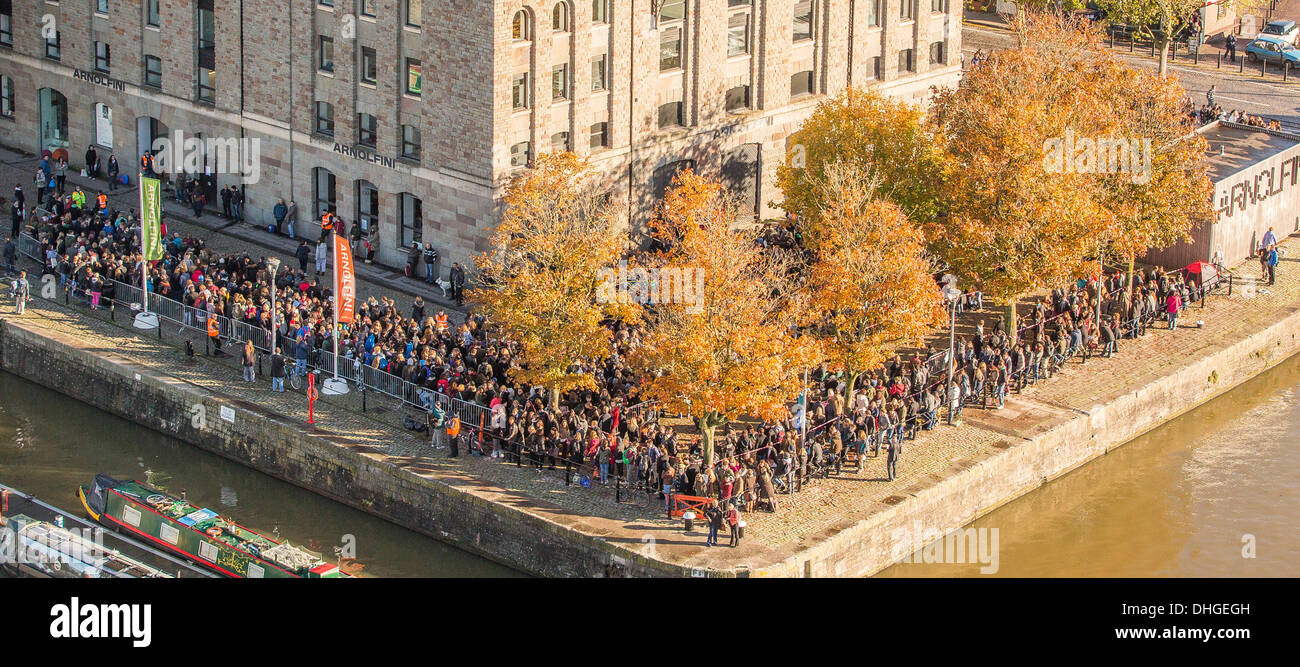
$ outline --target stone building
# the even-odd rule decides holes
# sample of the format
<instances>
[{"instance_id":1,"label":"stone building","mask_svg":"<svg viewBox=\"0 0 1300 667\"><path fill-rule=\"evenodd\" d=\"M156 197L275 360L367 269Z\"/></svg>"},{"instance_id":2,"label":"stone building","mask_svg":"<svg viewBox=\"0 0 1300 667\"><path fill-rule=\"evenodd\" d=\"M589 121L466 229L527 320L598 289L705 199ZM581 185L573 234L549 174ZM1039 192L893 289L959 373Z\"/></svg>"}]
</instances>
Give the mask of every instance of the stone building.
<instances>
[{"instance_id":1,"label":"stone building","mask_svg":"<svg viewBox=\"0 0 1300 667\"><path fill-rule=\"evenodd\" d=\"M923 102L932 86L953 86L960 75L961 4L946 0L403 0L0 0L0 143L32 153L65 146L76 169L88 145L95 144L104 163L111 148L133 183L139 158L159 137L199 139L197 148L172 168L204 173L210 195L223 185L244 183L248 221L266 224L278 197L298 202L298 233L311 235L323 209L332 205L348 224L379 225L380 262L397 266L404 260L400 245L430 242L444 254L444 268L482 251L498 214L502 186L537 153L565 148L592 157L611 195L630 201L629 226L638 231L672 175L685 165L726 180L761 217L775 215L774 171L786 153L785 139L823 98L851 85L877 88L904 99ZM222 155L225 142L257 160L253 172Z\"/></svg>"}]
</instances>

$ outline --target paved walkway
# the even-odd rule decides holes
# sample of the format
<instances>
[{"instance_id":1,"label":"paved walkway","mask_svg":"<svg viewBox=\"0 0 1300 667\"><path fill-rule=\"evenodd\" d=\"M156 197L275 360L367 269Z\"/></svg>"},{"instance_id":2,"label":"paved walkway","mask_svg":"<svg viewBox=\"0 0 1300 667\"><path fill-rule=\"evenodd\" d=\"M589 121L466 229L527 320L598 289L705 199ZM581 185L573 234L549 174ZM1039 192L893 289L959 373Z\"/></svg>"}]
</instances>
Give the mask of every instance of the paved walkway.
<instances>
[{"instance_id":1,"label":"paved walkway","mask_svg":"<svg viewBox=\"0 0 1300 667\"><path fill-rule=\"evenodd\" d=\"M294 254L299 241L267 232L265 228L221 218L219 209L211 209L196 220L191 210L178 203L173 195L165 192L163 196L164 217L169 235L178 231L183 237L201 237L213 251L224 254L246 252L252 257L279 256L285 267L299 267ZM355 263L359 298L388 296L396 300L400 307L407 310L415 296L422 296L427 303L426 310L431 314L441 307L463 314L464 309L455 307L454 301L444 297L441 289L419 280L406 278L401 268L396 269L376 264L365 264L360 256ZM3 213L8 221L8 202L16 185L22 185L30 210L36 194L32 177L41 159L0 146L0 195L6 202ZM108 182L80 176L80 170L69 167L66 192L80 185L91 202L101 189L109 196L111 209L139 210L139 194L136 186L120 187L114 192L107 192ZM310 214L300 210L298 228L311 228L306 237L312 252L308 267L310 272L314 264L315 241L319 238L319 223L302 219ZM70 155L70 160L80 164L81 155ZM101 153L101 165L106 164L107 154ZM440 270L445 280L449 265Z\"/></svg>"}]
</instances>

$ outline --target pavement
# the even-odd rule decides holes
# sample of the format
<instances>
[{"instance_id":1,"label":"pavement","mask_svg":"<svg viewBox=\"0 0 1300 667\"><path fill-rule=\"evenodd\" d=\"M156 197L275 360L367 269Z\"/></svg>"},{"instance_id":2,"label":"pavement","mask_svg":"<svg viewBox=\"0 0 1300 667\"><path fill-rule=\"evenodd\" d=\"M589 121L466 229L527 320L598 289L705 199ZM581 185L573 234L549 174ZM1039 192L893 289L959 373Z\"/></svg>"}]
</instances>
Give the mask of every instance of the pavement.
<instances>
[{"instance_id":1,"label":"pavement","mask_svg":"<svg viewBox=\"0 0 1300 667\"><path fill-rule=\"evenodd\" d=\"M164 219L168 235L178 232L184 237L192 236L204 239L211 251L223 254L246 252L253 257L279 256L284 267L298 267L295 251L300 240L307 239L312 252L308 265L309 273L314 266L315 244L319 237L319 223L299 219L298 228L310 228L305 236L292 241L288 236L269 233L264 227L222 218L219 210L209 209L197 219L191 210L177 202L171 193L163 192ZM358 256L355 262L358 298L387 296L396 300L400 307L407 308L415 296L422 296L431 315L438 306L463 316L467 310L445 296L439 287L405 276L402 269L366 263ZM0 146L0 195L4 200L4 215L8 215L8 202L16 185L21 185L27 198L29 213L36 194L32 177L40 162L40 157ZM101 189L109 196L110 208L139 210L139 192L136 186L123 186L110 193L107 180L91 179L69 169L66 181L66 193L79 185L91 202ZM444 280L449 267L441 267ZM101 155L101 163L106 161L106 156ZM330 280L328 274L321 279Z\"/></svg>"}]
</instances>

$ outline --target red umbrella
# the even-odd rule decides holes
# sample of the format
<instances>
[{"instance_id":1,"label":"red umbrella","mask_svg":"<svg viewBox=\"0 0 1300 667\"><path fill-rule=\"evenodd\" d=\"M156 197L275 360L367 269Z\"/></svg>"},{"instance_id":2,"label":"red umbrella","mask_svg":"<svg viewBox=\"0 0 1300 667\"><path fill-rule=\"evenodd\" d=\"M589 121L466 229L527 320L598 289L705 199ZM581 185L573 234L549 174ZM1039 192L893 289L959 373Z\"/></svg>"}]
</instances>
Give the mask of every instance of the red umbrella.
<instances>
[{"instance_id":1,"label":"red umbrella","mask_svg":"<svg viewBox=\"0 0 1300 667\"><path fill-rule=\"evenodd\" d=\"M1190 273L1214 275L1217 275L1217 268L1212 264L1208 262L1198 260L1188 265L1185 270Z\"/></svg>"}]
</instances>

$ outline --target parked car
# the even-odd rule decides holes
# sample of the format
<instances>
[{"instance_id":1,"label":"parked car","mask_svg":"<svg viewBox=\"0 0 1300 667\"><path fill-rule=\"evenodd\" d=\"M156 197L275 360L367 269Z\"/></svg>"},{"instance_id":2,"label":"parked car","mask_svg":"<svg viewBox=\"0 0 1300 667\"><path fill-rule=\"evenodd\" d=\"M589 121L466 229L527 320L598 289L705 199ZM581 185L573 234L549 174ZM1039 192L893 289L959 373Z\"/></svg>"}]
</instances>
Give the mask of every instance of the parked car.
<instances>
[{"instance_id":1,"label":"parked car","mask_svg":"<svg viewBox=\"0 0 1300 667\"><path fill-rule=\"evenodd\" d=\"M1274 36L1278 37L1286 41L1290 46L1295 46L1297 42L1297 37L1300 37L1300 27L1292 20L1274 20L1268 22L1260 34Z\"/></svg>"},{"instance_id":2,"label":"parked car","mask_svg":"<svg viewBox=\"0 0 1300 667\"><path fill-rule=\"evenodd\" d=\"M1250 62L1257 62L1263 60L1272 63L1280 63L1285 60L1293 65L1300 64L1300 49L1296 49L1283 38L1275 35L1259 36L1248 45L1245 51L1245 57Z\"/></svg>"}]
</instances>

